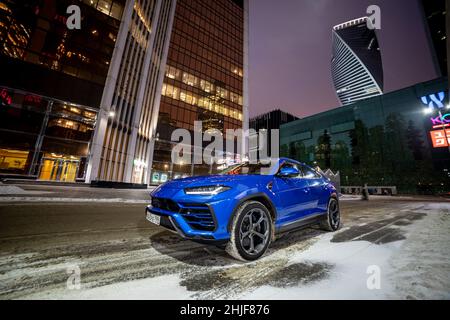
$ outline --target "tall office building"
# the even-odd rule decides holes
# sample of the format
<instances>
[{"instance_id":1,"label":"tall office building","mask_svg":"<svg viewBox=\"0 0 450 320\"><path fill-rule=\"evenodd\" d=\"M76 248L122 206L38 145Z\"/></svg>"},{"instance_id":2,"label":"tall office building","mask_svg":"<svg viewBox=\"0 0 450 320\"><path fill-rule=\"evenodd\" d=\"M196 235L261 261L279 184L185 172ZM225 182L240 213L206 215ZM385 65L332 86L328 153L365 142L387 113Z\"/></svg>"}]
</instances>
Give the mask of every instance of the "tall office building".
<instances>
[{"instance_id":1,"label":"tall office building","mask_svg":"<svg viewBox=\"0 0 450 320\"><path fill-rule=\"evenodd\" d=\"M337 96L342 105L348 105L360 100L383 94L383 70L381 54L376 32L371 21L367 16L346 22L333 27L332 34L333 47L332 68L332 77Z\"/></svg>"},{"instance_id":2,"label":"tall office building","mask_svg":"<svg viewBox=\"0 0 450 320\"><path fill-rule=\"evenodd\" d=\"M278 155L272 154L272 130L279 130L282 125L294 121L298 120L299 118L289 113L283 111L279 109L276 109L271 111L254 117L249 120L249 128L255 130L249 133L249 155L257 156L260 151L266 150L268 155L275 157L278 157ZM258 134L265 129L267 135L267 139L264 145L260 145Z\"/></svg>"},{"instance_id":3,"label":"tall office building","mask_svg":"<svg viewBox=\"0 0 450 320\"><path fill-rule=\"evenodd\" d=\"M448 19L446 4L446 0L435 0L431 1L427 0L421 0L422 4L426 28L429 30L428 34L430 45L436 68L437 73L443 76L448 76L448 55L447 48L448 44L447 33L447 28L446 24Z\"/></svg>"},{"instance_id":4,"label":"tall office building","mask_svg":"<svg viewBox=\"0 0 450 320\"><path fill-rule=\"evenodd\" d=\"M160 95L172 25L177 0L162 0L152 1L146 0L134 1L128 0L125 6L113 56L100 106L100 110L91 150L87 173L87 182L98 181L134 183L142 184L148 181L149 173L147 169L152 156L153 138L155 133Z\"/></svg>"},{"instance_id":5,"label":"tall office building","mask_svg":"<svg viewBox=\"0 0 450 320\"><path fill-rule=\"evenodd\" d=\"M177 3L163 84L152 169L151 183L160 183L172 178L213 173L220 169L221 165L192 164L174 165L171 160L171 151L175 143L171 141L171 134L175 128L183 128L192 132L194 128L194 121L202 121L203 133L211 130L242 129L247 127L247 120L246 73L247 46L246 27L247 4L238 0L198 0L194 1L178 0ZM224 156L228 162L236 161L236 154L228 154Z\"/></svg>"},{"instance_id":6,"label":"tall office building","mask_svg":"<svg viewBox=\"0 0 450 320\"><path fill-rule=\"evenodd\" d=\"M62 181L109 182L147 184L153 179L155 184L179 176L205 173L193 168L173 168L169 157L171 148L170 135L175 128L193 129L194 121L203 121L204 130L235 128L246 128L247 97L246 92L246 25L244 2L237 0L84 0L72 1L66 0L28 1L0 0L0 64L2 68L0 83L0 175ZM81 30L67 29L67 8L75 3L81 10Z\"/></svg>"},{"instance_id":7,"label":"tall office building","mask_svg":"<svg viewBox=\"0 0 450 320\"><path fill-rule=\"evenodd\" d=\"M69 182L84 181L90 145L95 126L103 91L115 45L125 3L125 0L104 1L36 0L25 1L1 0L0 5L0 105L0 175L10 177L22 177ZM81 30L68 30L66 23L68 17L67 8L73 4L78 4L82 14Z\"/></svg>"},{"instance_id":8,"label":"tall office building","mask_svg":"<svg viewBox=\"0 0 450 320\"><path fill-rule=\"evenodd\" d=\"M211 172L212 168L201 164L196 166L187 164L176 166L172 163L171 152L175 144L171 139L172 132L179 127L193 131L194 121L203 121L204 129L242 128L244 116L244 5L243 1L227 0L208 1L204 0L159 0L155 1L127 1L102 100L97 129L94 137L88 171L88 181L108 181L140 184L161 183L169 179Z\"/></svg>"}]
</instances>

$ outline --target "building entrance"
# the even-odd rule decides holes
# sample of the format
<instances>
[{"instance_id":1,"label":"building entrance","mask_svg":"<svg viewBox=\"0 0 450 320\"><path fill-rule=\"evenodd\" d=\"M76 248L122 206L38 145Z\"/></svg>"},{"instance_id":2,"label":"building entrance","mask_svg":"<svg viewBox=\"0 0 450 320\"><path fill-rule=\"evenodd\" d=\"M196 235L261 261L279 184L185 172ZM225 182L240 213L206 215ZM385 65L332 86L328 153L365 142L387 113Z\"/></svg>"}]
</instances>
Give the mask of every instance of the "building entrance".
<instances>
[{"instance_id":1,"label":"building entrance","mask_svg":"<svg viewBox=\"0 0 450 320\"><path fill-rule=\"evenodd\" d=\"M80 159L76 157L70 156L51 154L44 154L41 164L41 168L39 176L40 180L58 181L65 182L75 182L80 162Z\"/></svg>"}]
</instances>

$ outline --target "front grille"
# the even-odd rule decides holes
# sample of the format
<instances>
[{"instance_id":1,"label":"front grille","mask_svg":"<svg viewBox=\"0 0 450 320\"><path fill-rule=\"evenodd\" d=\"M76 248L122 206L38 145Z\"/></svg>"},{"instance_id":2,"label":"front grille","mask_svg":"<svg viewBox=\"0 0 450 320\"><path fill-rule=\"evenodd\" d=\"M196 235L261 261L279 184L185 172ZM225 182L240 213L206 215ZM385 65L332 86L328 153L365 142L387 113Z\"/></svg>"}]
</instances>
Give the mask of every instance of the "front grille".
<instances>
[{"instance_id":1,"label":"front grille","mask_svg":"<svg viewBox=\"0 0 450 320\"><path fill-rule=\"evenodd\" d=\"M207 204L189 203L177 203L170 199L162 198L158 198L154 197L151 202L152 206L157 209L168 211L181 214L182 216L192 229L202 231L213 231L215 228L215 223L213 215L210 209Z\"/></svg>"},{"instance_id":2,"label":"front grille","mask_svg":"<svg viewBox=\"0 0 450 320\"><path fill-rule=\"evenodd\" d=\"M163 210L168 211L174 212L178 212L180 209L180 207L174 201L170 199L160 198L153 197L151 202L152 206L152 207Z\"/></svg>"},{"instance_id":3,"label":"front grille","mask_svg":"<svg viewBox=\"0 0 450 320\"><path fill-rule=\"evenodd\" d=\"M203 231L213 231L215 228L215 223L213 215L210 209L206 204L190 203L180 203L180 213L188 224L189 224L192 229Z\"/></svg>"}]
</instances>

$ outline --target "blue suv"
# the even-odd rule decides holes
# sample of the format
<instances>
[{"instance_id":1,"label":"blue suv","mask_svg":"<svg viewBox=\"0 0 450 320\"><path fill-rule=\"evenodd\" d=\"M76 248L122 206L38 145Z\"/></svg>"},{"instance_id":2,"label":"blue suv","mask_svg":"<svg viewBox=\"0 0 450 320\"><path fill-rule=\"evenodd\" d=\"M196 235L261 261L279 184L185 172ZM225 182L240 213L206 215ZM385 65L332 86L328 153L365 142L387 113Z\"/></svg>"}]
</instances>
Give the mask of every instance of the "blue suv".
<instances>
[{"instance_id":1,"label":"blue suv","mask_svg":"<svg viewBox=\"0 0 450 320\"><path fill-rule=\"evenodd\" d=\"M151 194L151 204L146 209L147 220L177 233L183 238L224 247L229 254L237 259L246 261L255 260L262 256L277 234L295 229L318 224L327 231L337 231L341 225L338 195L336 189L327 178L309 166L290 159L283 158L270 168L260 164L243 163L233 166L218 175L193 177L170 181L156 188Z\"/></svg>"}]
</instances>

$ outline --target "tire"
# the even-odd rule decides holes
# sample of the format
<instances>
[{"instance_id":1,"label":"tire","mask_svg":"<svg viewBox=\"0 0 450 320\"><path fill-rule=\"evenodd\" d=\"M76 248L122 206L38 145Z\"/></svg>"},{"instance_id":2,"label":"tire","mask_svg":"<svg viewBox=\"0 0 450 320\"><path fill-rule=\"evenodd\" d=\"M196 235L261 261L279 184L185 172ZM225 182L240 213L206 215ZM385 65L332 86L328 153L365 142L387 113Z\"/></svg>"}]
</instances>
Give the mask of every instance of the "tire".
<instances>
[{"instance_id":1,"label":"tire","mask_svg":"<svg viewBox=\"0 0 450 320\"><path fill-rule=\"evenodd\" d=\"M272 218L270 212L262 203L255 201L246 201L238 208L233 218L231 225L231 236L226 248L226 252L234 258L243 261L254 261L261 257L266 251L271 241L273 225Z\"/></svg>"},{"instance_id":2,"label":"tire","mask_svg":"<svg viewBox=\"0 0 450 320\"><path fill-rule=\"evenodd\" d=\"M320 224L320 226L323 230L333 232L338 230L341 226L341 224L339 202L336 198L330 198L329 202L328 203L326 219L323 220Z\"/></svg>"}]
</instances>

